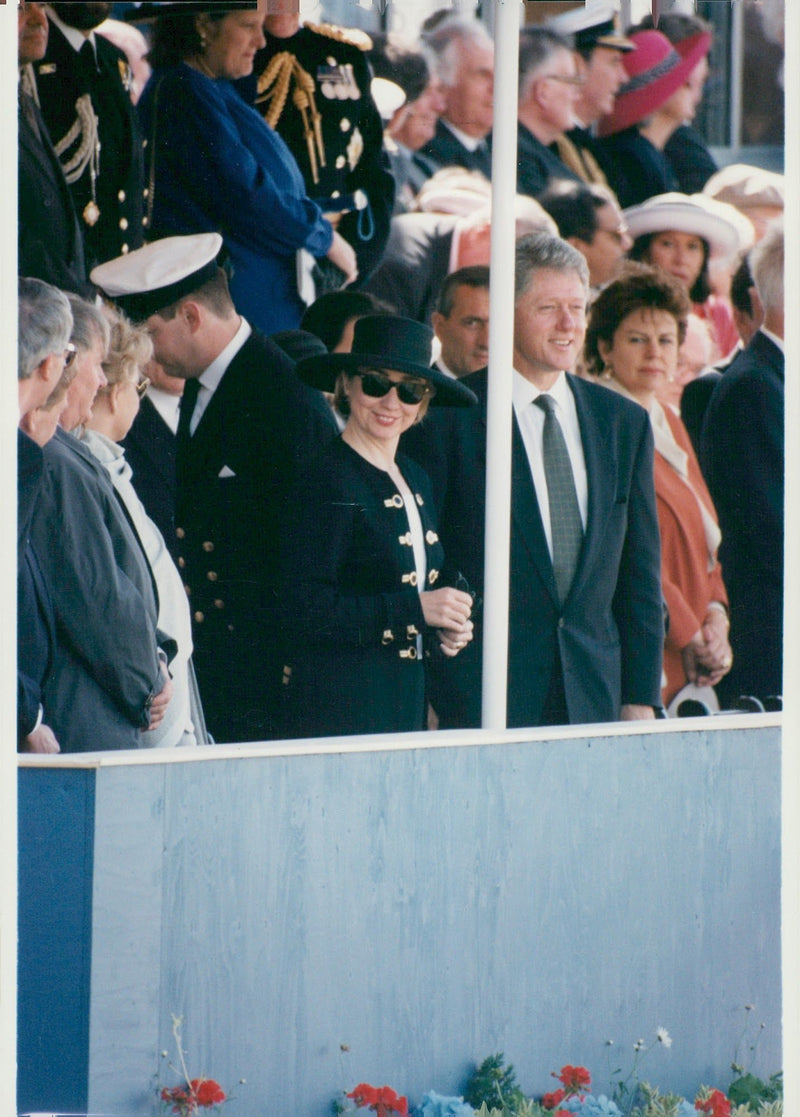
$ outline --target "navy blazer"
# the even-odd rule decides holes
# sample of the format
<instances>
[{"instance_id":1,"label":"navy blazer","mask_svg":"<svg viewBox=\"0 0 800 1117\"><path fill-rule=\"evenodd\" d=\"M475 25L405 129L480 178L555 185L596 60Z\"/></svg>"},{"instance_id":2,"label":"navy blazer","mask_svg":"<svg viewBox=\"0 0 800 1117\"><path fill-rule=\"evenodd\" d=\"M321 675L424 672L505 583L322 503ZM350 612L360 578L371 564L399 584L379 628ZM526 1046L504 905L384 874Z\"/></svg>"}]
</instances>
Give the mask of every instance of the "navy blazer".
<instances>
[{"instance_id":1,"label":"navy blazer","mask_svg":"<svg viewBox=\"0 0 800 1117\"><path fill-rule=\"evenodd\" d=\"M439 169L451 166L461 166L471 171L478 171L487 178L491 178L491 159L490 136L474 152L465 147L452 131L447 126L441 118L437 121L435 135L420 151L421 155L432 162Z\"/></svg>"},{"instance_id":2,"label":"navy blazer","mask_svg":"<svg viewBox=\"0 0 800 1117\"><path fill-rule=\"evenodd\" d=\"M663 634L659 536L653 480L653 439L647 414L642 408L602 387L569 375L568 382L575 397L588 476L588 520L577 570L566 602L560 607L548 548L522 437L513 419L508 696L508 726L540 725L553 671L560 665L570 723L603 722L619 718L621 704L659 705ZM483 584L487 377L486 369L463 380L480 398L477 408L432 410L425 422L404 436L404 449L428 470L434 486L442 540L449 562L481 591ZM476 640L455 659L442 664L433 701L445 726L480 725L482 634L476 630Z\"/></svg>"},{"instance_id":3,"label":"navy blazer","mask_svg":"<svg viewBox=\"0 0 800 1117\"><path fill-rule=\"evenodd\" d=\"M536 198L555 180L581 181L578 175L571 170L559 157L555 152L545 145L522 123L518 121L517 162L517 192Z\"/></svg>"},{"instance_id":4,"label":"navy blazer","mask_svg":"<svg viewBox=\"0 0 800 1117\"><path fill-rule=\"evenodd\" d=\"M305 385L294 375L292 362L274 342L254 332L231 361L190 439L178 438L176 524L178 563L184 577L193 618L194 661L209 730L218 742L259 739L271 736L274 699L267 686L274 661L276 584L279 537L285 529L288 493L300 465L339 433L325 398Z\"/></svg>"},{"instance_id":5,"label":"navy blazer","mask_svg":"<svg viewBox=\"0 0 800 1117\"><path fill-rule=\"evenodd\" d=\"M746 693L761 698L782 693L784 498L784 354L763 332L759 331L721 377L707 406L700 439L700 464L717 510L722 536L719 554L729 595L733 667L719 687L724 703Z\"/></svg>"}]
</instances>

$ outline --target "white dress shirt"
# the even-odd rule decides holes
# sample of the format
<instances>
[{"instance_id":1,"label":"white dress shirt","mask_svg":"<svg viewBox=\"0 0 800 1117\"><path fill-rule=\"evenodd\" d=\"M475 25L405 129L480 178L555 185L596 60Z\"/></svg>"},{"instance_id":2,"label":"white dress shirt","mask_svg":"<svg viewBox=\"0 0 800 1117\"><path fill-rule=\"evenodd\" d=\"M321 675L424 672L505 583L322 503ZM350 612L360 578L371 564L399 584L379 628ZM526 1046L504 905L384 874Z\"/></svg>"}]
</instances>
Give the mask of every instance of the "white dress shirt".
<instances>
[{"instance_id":1,"label":"white dress shirt","mask_svg":"<svg viewBox=\"0 0 800 1117\"><path fill-rule=\"evenodd\" d=\"M552 559L552 537L548 491L543 458L543 435L545 412L532 402L542 393L516 370L513 370L512 395L515 414L527 455L549 551ZM582 525L586 530L588 503L588 480L575 399L567 381L566 374L562 372L548 393L556 404L555 414L563 432L571 464Z\"/></svg>"},{"instance_id":2,"label":"white dress shirt","mask_svg":"<svg viewBox=\"0 0 800 1117\"><path fill-rule=\"evenodd\" d=\"M194 434L202 416L221 381L230 363L251 335L252 329L246 319L242 318L237 332L228 344L217 357L199 377L200 387L190 423L190 434Z\"/></svg>"}]
</instances>

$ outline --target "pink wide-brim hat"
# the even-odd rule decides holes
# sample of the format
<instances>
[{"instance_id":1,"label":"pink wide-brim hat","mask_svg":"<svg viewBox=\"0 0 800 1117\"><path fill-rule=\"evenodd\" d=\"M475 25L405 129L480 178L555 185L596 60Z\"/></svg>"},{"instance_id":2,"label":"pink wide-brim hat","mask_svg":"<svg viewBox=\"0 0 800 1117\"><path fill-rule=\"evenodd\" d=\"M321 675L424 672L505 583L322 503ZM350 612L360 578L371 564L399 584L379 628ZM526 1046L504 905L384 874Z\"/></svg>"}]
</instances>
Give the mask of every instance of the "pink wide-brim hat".
<instances>
[{"instance_id":1,"label":"pink wide-brim hat","mask_svg":"<svg viewBox=\"0 0 800 1117\"><path fill-rule=\"evenodd\" d=\"M623 62L628 78L617 93L613 111L598 122L598 134L602 137L617 133L641 121L660 107L681 87L711 47L711 34L705 31L689 37L675 46L660 32L653 29L632 33L629 39L636 44L636 49L623 55Z\"/></svg>"}]
</instances>

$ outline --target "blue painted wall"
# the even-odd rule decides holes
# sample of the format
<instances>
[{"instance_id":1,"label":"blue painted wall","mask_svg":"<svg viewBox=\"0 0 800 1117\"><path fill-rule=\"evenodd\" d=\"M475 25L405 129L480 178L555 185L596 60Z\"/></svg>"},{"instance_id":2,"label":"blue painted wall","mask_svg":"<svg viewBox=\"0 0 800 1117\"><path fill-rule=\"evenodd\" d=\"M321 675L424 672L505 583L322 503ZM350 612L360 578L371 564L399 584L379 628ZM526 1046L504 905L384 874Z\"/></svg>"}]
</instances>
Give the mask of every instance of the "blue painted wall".
<instances>
[{"instance_id":1,"label":"blue painted wall","mask_svg":"<svg viewBox=\"0 0 800 1117\"><path fill-rule=\"evenodd\" d=\"M653 1040L657 1026L668 1027L675 1045L648 1054L642 1072L664 1088L691 1092L701 1081L725 1087L749 1002L761 1030L754 1071L767 1075L780 1067L779 729L744 729L344 754L218 759L212 749L194 763L99 768L97 775L88 1103L92 1113L152 1114L156 1080L174 1082L158 1052L171 1048L170 1013L182 1013L190 1073L214 1076L237 1095L225 1117L323 1117L337 1093L362 1081L390 1084L416 1102L427 1088L456 1093L474 1062L499 1049L514 1063L523 1089L539 1093L552 1087L551 1072L567 1062L588 1064L602 1089L610 1067L631 1065L635 1039ZM26 773L45 788L58 776L51 770ZM22 894L35 887L22 860Z\"/></svg>"}]
</instances>

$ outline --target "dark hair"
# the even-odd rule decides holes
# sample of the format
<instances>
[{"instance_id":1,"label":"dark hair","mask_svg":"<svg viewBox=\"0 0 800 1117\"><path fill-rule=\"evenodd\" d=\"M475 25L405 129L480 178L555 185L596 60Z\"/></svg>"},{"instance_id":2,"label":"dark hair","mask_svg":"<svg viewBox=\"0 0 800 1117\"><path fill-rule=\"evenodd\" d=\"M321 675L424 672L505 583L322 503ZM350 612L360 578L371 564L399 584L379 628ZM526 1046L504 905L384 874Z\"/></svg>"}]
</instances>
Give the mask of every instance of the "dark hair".
<instances>
[{"instance_id":1,"label":"dark hair","mask_svg":"<svg viewBox=\"0 0 800 1117\"><path fill-rule=\"evenodd\" d=\"M153 45L147 56L147 60L153 68L175 65L195 55L202 53L202 40L196 25L198 12L178 13L163 14L156 19L153 30ZM216 22L225 18L229 11L206 13L210 21Z\"/></svg>"},{"instance_id":2,"label":"dark hair","mask_svg":"<svg viewBox=\"0 0 800 1117\"><path fill-rule=\"evenodd\" d=\"M360 318L372 314L392 314L397 312L393 308L368 292L360 291L339 290L323 293L304 313L300 323L300 328L315 335L322 340L329 352L333 351L341 339L347 322L356 317Z\"/></svg>"},{"instance_id":3,"label":"dark hair","mask_svg":"<svg viewBox=\"0 0 800 1117\"><path fill-rule=\"evenodd\" d=\"M730 301L734 308L752 318L753 312L751 293L750 289L755 285L750 270L748 257L745 255L741 260L731 279L730 288Z\"/></svg>"},{"instance_id":4,"label":"dark hair","mask_svg":"<svg viewBox=\"0 0 800 1117\"><path fill-rule=\"evenodd\" d=\"M157 315L166 320L170 320L175 317L181 304L186 301L191 301L199 303L206 307L219 318L228 318L235 310L229 290L227 276L224 268L218 267L215 275L195 290L184 296L168 306L158 310Z\"/></svg>"},{"instance_id":5,"label":"dark hair","mask_svg":"<svg viewBox=\"0 0 800 1117\"><path fill-rule=\"evenodd\" d=\"M438 293L434 309L444 317L448 318L452 312L455 301L456 290L460 287L465 286L473 288L488 288L490 275L488 265L471 265L457 270L448 274L442 283Z\"/></svg>"},{"instance_id":6,"label":"dark hair","mask_svg":"<svg viewBox=\"0 0 800 1117\"><path fill-rule=\"evenodd\" d=\"M709 243L705 238L699 237L703 246L703 263L699 275L689 290L689 297L694 304L703 304L711 294L711 286L708 269L709 249ZM631 260L642 261L649 264L653 262L648 259L649 251L652 240L663 232L670 231L665 229L655 232L644 234L636 239L628 255Z\"/></svg>"},{"instance_id":7,"label":"dark hair","mask_svg":"<svg viewBox=\"0 0 800 1117\"><path fill-rule=\"evenodd\" d=\"M615 334L621 323L631 314L641 309L664 311L675 317L678 327L678 340L681 345L685 339L688 316L691 309L687 295L679 283L662 270L641 264L631 263L626 266L622 274L601 290L591 307L584 345L584 361L589 372L597 376L603 371L604 363L599 351L598 341L611 345Z\"/></svg>"},{"instance_id":8,"label":"dark hair","mask_svg":"<svg viewBox=\"0 0 800 1117\"><path fill-rule=\"evenodd\" d=\"M657 29L651 14L644 16L639 22L628 29L626 34L630 35L635 32L658 29L673 45L700 33L713 34L713 26L703 18L694 14L677 12L659 14Z\"/></svg>"},{"instance_id":9,"label":"dark hair","mask_svg":"<svg viewBox=\"0 0 800 1117\"><path fill-rule=\"evenodd\" d=\"M615 204L613 197L606 187L599 184L590 184L563 179L551 181L548 186L537 198L541 206L555 220L561 238L575 237L591 245L598 227L597 213L602 207Z\"/></svg>"},{"instance_id":10,"label":"dark hair","mask_svg":"<svg viewBox=\"0 0 800 1117\"><path fill-rule=\"evenodd\" d=\"M372 33L371 37L373 42L373 48L367 55L375 77L387 79L396 83L406 95L406 103L410 104L417 100L425 91L431 79L431 70L424 53L404 44L388 33Z\"/></svg>"}]
</instances>

